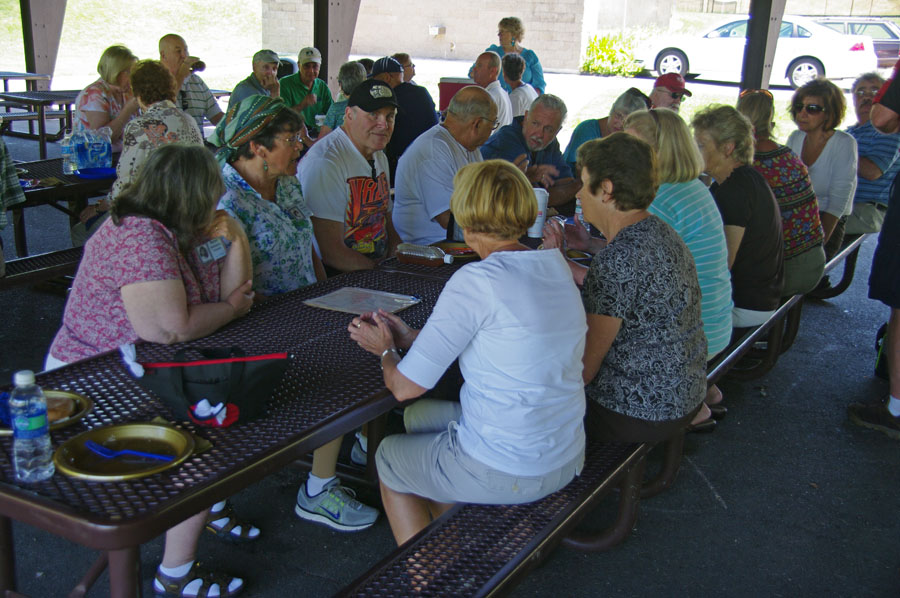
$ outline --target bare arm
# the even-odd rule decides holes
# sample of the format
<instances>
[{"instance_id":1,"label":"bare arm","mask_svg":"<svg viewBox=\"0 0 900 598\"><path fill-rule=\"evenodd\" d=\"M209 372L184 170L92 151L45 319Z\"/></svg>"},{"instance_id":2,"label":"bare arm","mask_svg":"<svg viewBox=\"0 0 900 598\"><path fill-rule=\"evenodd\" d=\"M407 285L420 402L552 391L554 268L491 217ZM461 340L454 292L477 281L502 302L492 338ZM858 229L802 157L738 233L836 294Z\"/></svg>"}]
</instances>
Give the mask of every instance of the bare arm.
<instances>
[{"instance_id":1,"label":"bare arm","mask_svg":"<svg viewBox=\"0 0 900 598\"><path fill-rule=\"evenodd\" d=\"M741 244L745 231L744 227L729 225L725 225L724 229L728 254L728 268L731 269L734 263L736 256Z\"/></svg>"},{"instance_id":2,"label":"bare arm","mask_svg":"<svg viewBox=\"0 0 900 598\"><path fill-rule=\"evenodd\" d=\"M588 329L586 338L585 351L583 358L583 380L586 385L595 378L602 364L622 325L622 319L604 315L592 314L587 314Z\"/></svg>"},{"instance_id":3,"label":"bare arm","mask_svg":"<svg viewBox=\"0 0 900 598\"><path fill-rule=\"evenodd\" d=\"M82 113L88 121L88 129L96 130L107 125L112 131L111 141L116 142L122 137L124 126L139 109L136 98L132 98L125 103L122 110L111 120L107 112L95 111L83 111Z\"/></svg>"},{"instance_id":4,"label":"bare arm","mask_svg":"<svg viewBox=\"0 0 900 598\"><path fill-rule=\"evenodd\" d=\"M400 360L399 355L389 349L399 346L410 346L418 334L418 330L411 329L398 317L380 310L377 314L367 313L353 319L348 326L351 339L368 352L380 357L384 375L385 384L399 402L408 400L421 396L427 389L414 382L401 373L397 367Z\"/></svg>"},{"instance_id":5,"label":"bare arm","mask_svg":"<svg viewBox=\"0 0 900 598\"><path fill-rule=\"evenodd\" d=\"M228 297L232 292L246 281L252 279L252 263L249 242L241 225L222 210L217 210L214 220L205 233L210 238L225 237L231 244L220 271L220 297Z\"/></svg>"},{"instance_id":6,"label":"bare arm","mask_svg":"<svg viewBox=\"0 0 900 598\"><path fill-rule=\"evenodd\" d=\"M830 238L839 220L839 217L824 211L819 213L824 233L824 242L827 242Z\"/></svg>"},{"instance_id":7,"label":"bare arm","mask_svg":"<svg viewBox=\"0 0 900 598\"><path fill-rule=\"evenodd\" d=\"M392 220L392 214L388 213L385 217L387 240L387 250L385 254L385 258L395 255L397 246L402 242L394 227Z\"/></svg>"},{"instance_id":8,"label":"bare arm","mask_svg":"<svg viewBox=\"0 0 900 598\"><path fill-rule=\"evenodd\" d=\"M448 228L451 212L452 211L448 210L435 216L433 220L446 230Z\"/></svg>"},{"instance_id":9,"label":"bare arm","mask_svg":"<svg viewBox=\"0 0 900 598\"><path fill-rule=\"evenodd\" d=\"M549 195L548 206L557 206L572 200L575 196L581 186L581 181L570 177L568 178L556 179L551 187L548 188Z\"/></svg>"},{"instance_id":10,"label":"bare arm","mask_svg":"<svg viewBox=\"0 0 900 598\"><path fill-rule=\"evenodd\" d=\"M135 283L123 286L121 292L127 316L139 337L147 341L168 344L196 339L208 335L232 320L247 313L252 305L251 281L247 280L230 294L226 300L214 303L188 305L183 281L176 279Z\"/></svg>"},{"instance_id":11,"label":"bare arm","mask_svg":"<svg viewBox=\"0 0 900 598\"><path fill-rule=\"evenodd\" d=\"M858 172L859 176L867 180L876 180L882 176L883 172L872 160L864 156L860 156L858 163Z\"/></svg>"},{"instance_id":12,"label":"bare arm","mask_svg":"<svg viewBox=\"0 0 900 598\"><path fill-rule=\"evenodd\" d=\"M362 254L348 247L343 241L343 223L336 221L319 218L313 216L312 221L317 241L322 252L322 261L327 265L342 271L349 271L371 269L375 267L375 262Z\"/></svg>"},{"instance_id":13,"label":"bare arm","mask_svg":"<svg viewBox=\"0 0 900 598\"><path fill-rule=\"evenodd\" d=\"M873 104L870 115L870 119L874 127L879 131L886 134L896 133L900 128L900 114L881 104Z\"/></svg>"}]
</instances>

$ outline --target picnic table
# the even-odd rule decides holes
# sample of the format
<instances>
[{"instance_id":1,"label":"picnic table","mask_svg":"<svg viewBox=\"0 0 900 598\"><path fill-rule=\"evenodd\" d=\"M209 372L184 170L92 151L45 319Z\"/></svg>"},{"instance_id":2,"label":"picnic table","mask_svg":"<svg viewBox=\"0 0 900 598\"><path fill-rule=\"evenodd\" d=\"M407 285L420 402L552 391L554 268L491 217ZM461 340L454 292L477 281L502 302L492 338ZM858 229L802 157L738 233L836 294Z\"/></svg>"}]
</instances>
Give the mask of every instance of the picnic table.
<instances>
[{"instance_id":1,"label":"picnic table","mask_svg":"<svg viewBox=\"0 0 900 598\"><path fill-rule=\"evenodd\" d=\"M11 458L12 438L0 437L0 594L15 590L14 549L10 520L23 522L104 553L79 584L81 588L91 586L108 562L111 597L140 596L140 545L176 524L287 465L308 452L390 411L397 403L384 386L378 360L351 341L346 330L350 314L308 307L303 301L348 286L417 295L422 301L401 313L411 326L422 327L445 284L439 278L394 271L365 271L346 274L256 305L249 315L205 338L189 343L169 346L147 343L138 345L138 361L170 361L177 350L187 347L218 347L240 345L249 355L284 351L291 355L289 368L270 401L265 417L226 429L199 428L183 421L175 424L212 443L212 449L192 456L178 466L150 476L123 482L91 482L57 473L47 481L29 485L15 482ZM95 409L74 425L51 433L54 448L87 429L125 422L145 422L159 416L171 422L171 413L156 397L140 387L122 365L115 351L39 375L37 382L44 388L66 389L93 399Z\"/></svg>"},{"instance_id":2,"label":"picnic table","mask_svg":"<svg viewBox=\"0 0 900 598\"><path fill-rule=\"evenodd\" d=\"M0 77L3 81L3 92L9 92L9 80L24 80L26 83L26 88L30 91L36 91L37 87L36 88L37 81L51 81L51 75L47 74L41 74L25 72L0 71Z\"/></svg>"},{"instance_id":3,"label":"picnic table","mask_svg":"<svg viewBox=\"0 0 900 598\"><path fill-rule=\"evenodd\" d=\"M74 174L63 174L62 169L62 159L56 158L15 164L25 171L19 178L34 179L42 182L55 180L60 184L52 185L42 185L25 189L25 201L10 208L13 218L15 244L18 257L28 257L27 239L24 212L25 208L48 205L70 216L71 219L77 220L80 212L84 207L88 198L105 194L111 187L115 177L92 179L82 178ZM114 154L113 159L115 165L119 154Z\"/></svg>"},{"instance_id":4,"label":"picnic table","mask_svg":"<svg viewBox=\"0 0 900 598\"><path fill-rule=\"evenodd\" d=\"M38 133L14 131L8 129L4 130L4 134L29 139L36 139L39 143L40 159L47 159L46 144L48 140L54 141L62 138L66 130L72 128L72 111L80 90L64 90L62 91L34 91L12 92L5 91L0 94L0 100L26 108L32 108L36 114L27 118L38 121ZM54 114L51 118L61 118L60 130L52 136L47 135L46 127L47 109L55 105L65 114ZM18 117L16 113L4 114L4 118Z\"/></svg>"}]
</instances>

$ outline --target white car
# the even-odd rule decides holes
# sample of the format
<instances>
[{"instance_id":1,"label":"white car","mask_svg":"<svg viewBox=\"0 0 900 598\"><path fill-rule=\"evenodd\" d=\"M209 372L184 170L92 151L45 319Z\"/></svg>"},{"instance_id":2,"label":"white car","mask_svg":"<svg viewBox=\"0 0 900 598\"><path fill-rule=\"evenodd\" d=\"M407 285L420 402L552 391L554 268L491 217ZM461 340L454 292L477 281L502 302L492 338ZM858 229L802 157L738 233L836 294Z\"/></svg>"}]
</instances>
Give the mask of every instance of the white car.
<instances>
[{"instance_id":1,"label":"white car","mask_svg":"<svg viewBox=\"0 0 900 598\"><path fill-rule=\"evenodd\" d=\"M795 88L818 76L824 76L830 79L854 78L877 67L877 59L872 39L866 36L840 34L807 18L785 15L782 20L771 73L771 84L788 84ZM674 72L684 75L691 73L707 79L727 81L740 81L749 17L733 17L701 36L697 36L658 40L638 51L637 59L647 70L654 70L659 74Z\"/></svg>"}]
</instances>

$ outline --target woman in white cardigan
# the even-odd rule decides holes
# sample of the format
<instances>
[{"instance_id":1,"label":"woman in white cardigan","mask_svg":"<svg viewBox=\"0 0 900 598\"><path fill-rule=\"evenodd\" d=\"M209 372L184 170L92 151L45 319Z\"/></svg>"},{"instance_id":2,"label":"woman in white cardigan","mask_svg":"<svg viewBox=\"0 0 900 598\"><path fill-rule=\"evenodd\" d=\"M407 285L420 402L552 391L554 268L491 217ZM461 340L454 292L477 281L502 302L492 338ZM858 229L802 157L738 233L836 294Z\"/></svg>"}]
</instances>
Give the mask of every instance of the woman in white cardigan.
<instances>
[{"instance_id":1,"label":"woman in white cardigan","mask_svg":"<svg viewBox=\"0 0 900 598\"><path fill-rule=\"evenodd\" d=\"M830 259L840 248L844 232L844 224L852 209L852 202L857 182L857 145L855 139L847 133L836 129L844 119L846 104L842 91L834 84L826 79L820 78L809 82L797 90L792 99L791 114L799 129L788 137L787 144L807 165L812 184L819 203L819 210L824 231L826 259Z\"/></svg>"}]
</instances>

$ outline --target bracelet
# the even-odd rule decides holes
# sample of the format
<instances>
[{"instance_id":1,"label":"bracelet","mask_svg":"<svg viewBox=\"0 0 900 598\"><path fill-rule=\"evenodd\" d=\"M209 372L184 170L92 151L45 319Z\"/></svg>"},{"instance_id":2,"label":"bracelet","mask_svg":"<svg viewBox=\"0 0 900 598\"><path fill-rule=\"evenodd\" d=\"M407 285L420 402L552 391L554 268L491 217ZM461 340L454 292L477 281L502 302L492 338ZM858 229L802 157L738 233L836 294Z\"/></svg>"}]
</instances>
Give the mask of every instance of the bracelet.
<instances>
[{"instance_id":1,"label":"bracelet","mask_svg":"<svg viewBox=\"0 0 900 598\"><path fill-rule=\"evenodd\" d=\"M381 369L384 370L383 360L385 356L391 353L395 354L399 361L400 357L398 350L394 347L390 347L384 351L381 355L380 359L381 363Z\"/></svg>"}]
</instances>

